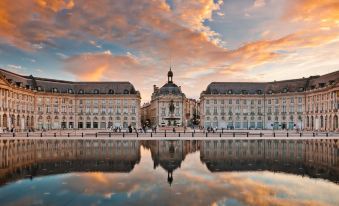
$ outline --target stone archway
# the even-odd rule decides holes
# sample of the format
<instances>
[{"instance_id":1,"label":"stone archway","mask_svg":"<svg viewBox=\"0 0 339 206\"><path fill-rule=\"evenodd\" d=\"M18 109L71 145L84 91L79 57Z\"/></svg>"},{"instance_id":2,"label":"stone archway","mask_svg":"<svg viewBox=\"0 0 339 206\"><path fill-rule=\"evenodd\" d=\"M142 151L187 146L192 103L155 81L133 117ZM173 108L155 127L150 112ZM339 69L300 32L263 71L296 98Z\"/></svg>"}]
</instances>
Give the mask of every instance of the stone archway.
<instances>
[{"instance_id":1,"label":"stone archway","mask_svg":"<svg viewBox=\"0 0 339 206\"><path fill-rule=\"evenodd\" d=\"M15 127L18 129L20 129L20 117L21 116L17 115L16 120Z\"/></svg>"},{"instance_id":2,"label":"stone archway","mask_svg":"<svg viewBox=\"0 0 339 206\"><path fill-rule=\"evenodd\" d=\"M333 127L332 122L332 116L330 115L328 119L329 123L328 121L328 130L333 130L332 125Z\"/></svg>"},{"instance_id":3,"label":"stone archway","mask_svg":"<svg viewBox=\"0 0 339 206\"><path fill-rule=\"evenodd\" d=\"M7 128L8 126L8 119L7 114L3 114L3 120L2 118L3 123L4 124L2 124L4 128Z\"/></svg>"},{"instance_id":4,"label":"stone archway","mask_svg":"<svg viewBox=\"0 0 339 206\"><path fill-rule=\"evenodd\" d=\"M31 116L30 126L33 130L34 126L34 118L35 117Z\"/></svg>"},{"instance_id":5,"label":"stone archway","mask_svg":"<svg viewBox=\"0 0 339 206\"><path fill-rule=\"evenodd\" d=\"M337 130L338 128L338 116L336 115L334 115L333 120L333 130Z\"/></svg>"},{"instance_id":6,"label":"stone archway","mask_svg":"<svg viewBox=\"0 0 339 206\"><path fill-rule=\"evenodd\" d=\"M308 115L306 118L306 127L308 130L309 127L309 122L310 124L309 120L310 122L309 117Z\"/></svg>"}]
</instances>

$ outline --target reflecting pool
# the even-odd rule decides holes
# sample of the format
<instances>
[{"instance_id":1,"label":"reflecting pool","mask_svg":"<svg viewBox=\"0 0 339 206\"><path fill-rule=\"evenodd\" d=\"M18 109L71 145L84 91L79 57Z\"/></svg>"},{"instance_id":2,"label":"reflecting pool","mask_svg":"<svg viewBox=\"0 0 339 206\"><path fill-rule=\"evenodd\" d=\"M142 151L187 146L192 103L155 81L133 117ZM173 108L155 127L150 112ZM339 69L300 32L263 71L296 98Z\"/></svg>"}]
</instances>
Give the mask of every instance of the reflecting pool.
<instances>
[{"instance_id":1,"label":"reflecting pool","mask_svg":"<svg viewBox=\"0 0 339 206\"><path fill-rule=\"evenodd\" d=\"M125 141L103 140L0 140L0 205L7 205L189 205L280 205L286 206L301 205L339 205L339 142L335 140L221 140L199 141L195 140L185 141L139 141L135 140Z\"/></svg>"}]
</instances>

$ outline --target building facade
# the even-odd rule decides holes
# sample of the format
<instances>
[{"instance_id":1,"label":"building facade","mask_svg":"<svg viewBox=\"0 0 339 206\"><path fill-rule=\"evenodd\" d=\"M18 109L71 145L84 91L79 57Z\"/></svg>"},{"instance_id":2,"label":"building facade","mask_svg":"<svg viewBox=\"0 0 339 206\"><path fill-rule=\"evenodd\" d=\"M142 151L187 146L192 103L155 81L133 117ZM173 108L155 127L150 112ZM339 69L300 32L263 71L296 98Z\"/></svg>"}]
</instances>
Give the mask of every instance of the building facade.
<instances>
[{"instance_id":1,"label":"building facade","mask_svg":"<svg viewBox=\"0 0 339 206\"><path fill-rule=\"evenodd\" d=\"M320 76L312 76L308 78L269 82L213 82L201 93L200 100L201 126L206 127L232 129L294 129L319 130L323 131L328 130L338 130L339 71Z\"/></svg>"},{"instance_id":2,"label":"building facade","mask_svg":"<svg viewBox=\"0 0 339 206\"><path fill-rule=\"evenodd\" d=\"M118 127L126 128L129 126L140 127L140 94L130 82L75 82L50 79L28 76L24 76L0 69L0 128L10 130L13 128L22 131L30 129L57 129L66 128L93 129L102 129Z\"/></svg>"},{"instance_id":3,"label":"building facade","mask_svg":"<svg viewBox=\"0 0 339 206\"><path fill-rule=\"evenodd\" d=\"M187 126L187 120L185 110L186 101L187 101L185 94L181 91L181 87L176 85L173 81L173 73L170 68L168 72L168 80L166 84L159 88L155 85L153 87L153 91L150 103L145 104L141 109L142 117L143 121L149 122L152 127L159 126Z\"/></svg>"}]
</instances>

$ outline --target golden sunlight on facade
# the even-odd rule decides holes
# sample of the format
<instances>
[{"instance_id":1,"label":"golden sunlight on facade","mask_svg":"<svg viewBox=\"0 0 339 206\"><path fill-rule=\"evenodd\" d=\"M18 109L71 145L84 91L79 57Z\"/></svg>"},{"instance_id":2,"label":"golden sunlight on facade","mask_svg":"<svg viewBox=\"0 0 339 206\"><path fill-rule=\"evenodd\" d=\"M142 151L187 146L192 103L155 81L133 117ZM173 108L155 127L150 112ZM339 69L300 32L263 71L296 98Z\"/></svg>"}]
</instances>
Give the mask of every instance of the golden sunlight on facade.
<instances>
[{"instance_id":1,"label":"golden sunlight on facade","mask_svg":"<svg viewBox=\"0 0 339 206\"><path fill-rule=\"evenodd\" d=\"M140 94L130 82L73 82L35 77L31 76L24 76L0 69L0 127L4 130L10 130L14 129L18 131L60 129L92 129L125 128L129 126L136 128L140 127Z\"/></svg>"},{"instance_id":2,"label":"golden sunlight on facade","mask_svg":"<svg viewBox=\"0 0 339 206\"><path fill-rule=\"evenodd\" d=\"M145 104L140 108L140 94L130 82L74 82L41 78L30 76L23 76L4 70L0 70L1 75L0 94L1 99L0 110L0 124L1 130L11 130L22 131L60 129L103 129L126 128L130 126L134 128L193 127L220 129L274 129L332 131L337 131L339 127L338 99L339 95L339 71L320 76L313 76L306 78L269 82L211 82L201 94L199 101L187 98L180 88L173 81L173 71L169 69L167 83L160 88L154 85L154 90L150 102Z\"/></svg>"},{"instance_id":3,"label":"golden sunlight on facade","mask_svg":"<svg viewBox=\"0 0 339 206\"><path fill-rule=\"evenodd\" d=\"M338 118L339 114L338 110L339 86L339 71L320 76L313 76L306 78L269 82L213 82L201 93L200 102L201 125L205 127L232 129L299 129L329 131L338 130Z\"/></svg>"}]
</instances>

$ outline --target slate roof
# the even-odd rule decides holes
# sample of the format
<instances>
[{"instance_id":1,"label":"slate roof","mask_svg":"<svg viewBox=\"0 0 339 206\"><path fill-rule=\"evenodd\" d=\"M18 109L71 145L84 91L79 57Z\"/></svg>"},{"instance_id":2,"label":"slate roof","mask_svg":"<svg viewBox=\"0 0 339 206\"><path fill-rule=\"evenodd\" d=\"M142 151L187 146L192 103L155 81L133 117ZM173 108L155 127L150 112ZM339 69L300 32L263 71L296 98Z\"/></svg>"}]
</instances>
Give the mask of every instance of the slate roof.
<instances>
[{"instance_id":1,"label":"slate roof","mask_svg":"<svg viewBox=\"0 0 339 206\"><path fill-rule=\"evenodd\" d=\"M83 92L85 94L110 94L108 93L115 94L138 94L134 87L130 82L126 81L104 82L78 82L58 80L52 79L29 76L25 76L21 75L2 69L0 69L0 74L8 81L12 84L34 90L49 92L70 93L79 93Z\"/></svg>"},{"instance_id":2,"label":"slate roof","mask_svg":"<svg viewBox=\"0 0 339 206\"><path fill-rule=\"evenodd\" d=\"M202 94L262 94L294 92L301 92L314 89L321 88L327 86L334 85L339 82L339 70L331 73L320 76L311 76L307 78L294 79L288 80L268 82L213 82L208 85L205 91L202 92Z\"/></svg>"}]
</instances>

